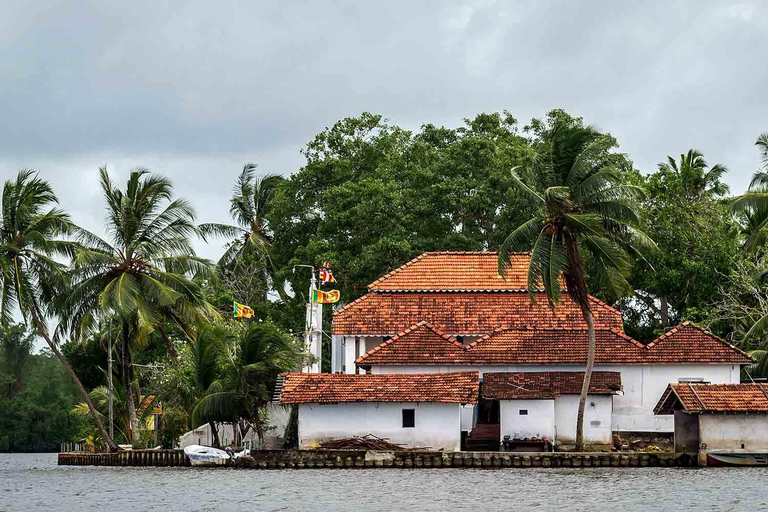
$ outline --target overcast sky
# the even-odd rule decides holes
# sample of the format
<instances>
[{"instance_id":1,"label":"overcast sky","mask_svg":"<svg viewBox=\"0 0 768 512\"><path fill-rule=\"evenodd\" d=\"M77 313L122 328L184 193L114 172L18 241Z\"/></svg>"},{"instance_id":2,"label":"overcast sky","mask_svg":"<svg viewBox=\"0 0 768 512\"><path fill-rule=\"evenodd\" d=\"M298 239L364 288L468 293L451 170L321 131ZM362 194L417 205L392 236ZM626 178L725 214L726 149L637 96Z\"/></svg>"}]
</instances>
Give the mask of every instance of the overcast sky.
<instances>
[{"instance_id":1,"label":"overcast sky","mask_svg":"<svg viewBox=\"0 0 768 512\"><path fill-rule=\"evenodd\" d=\"M226 221L231 184L244 163L257 162L261 171L290 174L303 164L299 150L313 135L342 118L368 111L384 115L390 122L415 129L424 122L454 126L480 112L508 109L523 123L559 106L614 134L639 168L648 173L668 154L677 155L692 147L702 150L709 164L724 163L731 170L728 181L736 193L744 189L759 160L753 141L768 128L768 8L764 2L721 3L699 1L621 2L404 1L370 2L190 2L130 1L54 2L0 1L0 177L7 179L24 167L36 168L53 183L62 202L79 224L101 233L103 213L97 178L97 166L105 164L122 179L132 167L143 166L172 178L178 192L195 202L200 221ZM221 245L199 245L200 254L216 259Z\"/></svg>"}]
</instances>

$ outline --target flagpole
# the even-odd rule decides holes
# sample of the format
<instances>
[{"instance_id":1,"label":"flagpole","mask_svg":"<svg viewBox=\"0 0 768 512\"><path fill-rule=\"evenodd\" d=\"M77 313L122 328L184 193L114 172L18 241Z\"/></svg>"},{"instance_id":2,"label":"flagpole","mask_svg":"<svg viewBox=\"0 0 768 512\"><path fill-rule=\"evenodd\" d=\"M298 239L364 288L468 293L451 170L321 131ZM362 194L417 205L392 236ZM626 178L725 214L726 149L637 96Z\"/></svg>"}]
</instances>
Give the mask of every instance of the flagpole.
<instances>
[{"instance_id":1,"label":"flagpole","mask_svg":"<svg viewBox=\"0 0 768 512\"><path fill-rule=\"evenodd\" d=\"M305 334L308 336L304 343L308 342L306 349L312 354L312 344L314 340L313 333L314 335L314 314L313 293L316 288L315 266L299 264L300 265L294 265L293 269L294 273L297 267L307 268L311 269L311 276L308 300L309 314L305 316ZM312 365L306 367L308 371L311 371ZM316 364L320 365L319 360Z\"/></svg>"}]
</instances>

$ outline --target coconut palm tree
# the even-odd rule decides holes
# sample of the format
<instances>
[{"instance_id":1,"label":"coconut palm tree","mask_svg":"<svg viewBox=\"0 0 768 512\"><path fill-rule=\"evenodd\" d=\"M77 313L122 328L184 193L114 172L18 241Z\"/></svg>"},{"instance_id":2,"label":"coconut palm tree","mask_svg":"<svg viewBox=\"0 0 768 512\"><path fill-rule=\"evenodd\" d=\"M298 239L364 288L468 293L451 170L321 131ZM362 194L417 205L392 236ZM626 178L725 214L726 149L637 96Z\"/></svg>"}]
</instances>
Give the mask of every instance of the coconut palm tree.
<instances>
[{"instance_id":1,"label":"coconut palm tree","mask_svg":"<svg viewBox=\"0 0 768 512\"><path fill-rule=\"evenodd\" d=\"M675 184L681 197L690 203L694 203L706 197L714 198L726 195L729 191L729 187L720 180L728 172L727 168L721 164L717 164L709 168L703 157L702 153L695 149L691 149L685 154L680 154L679 164L672 156L667 156L667 162L659 164L659 169L662 174L673 174L676 178L667 182Z\"/></svg>"},{"instance_id":2,"label":"coconut palm tree","mask_svg":"<svg viewBox=\"0 0 768 512\"><path fill-rule=\"evenodd\" d=\"M172 185L166 178L150 174L144 168L131 172L124 191L114 187L106 168L100 169L101 186L106 204L106 228L110 243L90 233L81 235L86 247L76 251L72 273L73 286L61 305L63 329L82 339L97 330L99 319L115 318L119 325L122 376L132 433L139 427L133 392L130 385L133 379L130 344L143 345L152 331L159 330L165 336L165 325L171 325L189 338L194 337L193 326L216 315L215 311L204 299L200 286L191 278L195 275L204 274L211 268L209 261L196 257L190 239L197 234L194 211L186 199L173 199Z\"/></svg>"},{"instance_id":3,"label":"coconut palm tree","mask_svg":"<svg viewBox=\"0 0 768 512\"><path fill-rule=\"evenodd\" d=\"M64 295L67 289L67 278L65 266L54 258L71 258L77 249L77 244L65 238L78 230L65 212L56 206L58 200L49 183L39 178L34 171L24 170L19 172L15 181L9 180L5 183L2 194L0 217L0 323L5 326L10 325L14 309L19 309L25 320L30 320L34 331L44 339L80 392L95 425L105 440L110 450L117 451L118 447L107 433L95 408L83 385L49 333L47 319L55 299Z\"/></svg>"},{"instance_id":4,"label":"coconut palm tree","mask_svg":"<svg viewBox=\"0 0 768 512\"><path fill-rule=\"evenodd\" d=\"M556 123L551 130L549 139L540 152L535 165L544 189L540 192L524 184L514 169L511 174L516 189L538 207L540 213L524 223L509 235L499 249L499 271L502 276L512 264L511 252L530 249L531 255L528 271L528 288L533 301L535 291L543 289L552 308L558 304L563 287L579 306L588 329L589 343L585 374L578 411L576 444L579 451L584 448L583 433L584 409L595 358L596 343L593 316L586 277L588 267L596 281L616 298L632 292L626 277L631 269L628 251L655 246L649 238L632 226L637 225L636 202L644 196L642 189L622 183L619 169L613 165L616 155L609 153L614 141L591 128L569 123Z\"/></svg>"},{"instance_id":5,"label":"coconut palm tree","mask_svg":"<svg viewBox=\"0 0 768 512\"><path fill-rule=\"evenodd\" d=\"M283 179L281 176L270 174L255 176L256 164L246 164L236 181L230 203L230 215L237 225L213 223L200 224L199 228L205 239L213 237L227 238L229 242L226 250L218 262L219 271L225 276L234 276L256 272L255 278L260 281L265 292L272 284L283 300L288 301L282 283L275 281L276 268L270 253L274 241L266 218L270 208L270 202ZM253 283L245 283L248 288L254 288ZM247 294L247 289L237 291Z\"/></svg>"},{"instance_id":6,"label":"coconut palm tree","mask_svg":"<svg viewBox=\"0 0 768 512\"><path fill-rule=\"evenodd\" d=\"M254 322L228 331L218 329L214 335L218 337L219 357L223 370L221 376L210 384L205 393L194 407L191 416L193 424L199 424L211 418L234 422L241 420L241 435L245 435L251 426L255 429L260 440L263 441L265 426L262 420L262 414L267 404L271 402L276 380L279 374L306 365L307 354L301 341L269 322Z\"/></svg>"},{"instance_id":7,"label":"coconut palm tree","mask_svg":"<svg viewBox=\"0 0 768 512\"><path fill-rule=\"evenodd\" d=\"M760 152L761 162L759 168L753 175L748 191L735 199L732 205L732 210L738 217L743 227L742 231L745 236L744 246L746 250L752 251L763 245L766 239L766 227L768 227L768 131L760 135L755 143Z\"/></svg>"}]
</instances>

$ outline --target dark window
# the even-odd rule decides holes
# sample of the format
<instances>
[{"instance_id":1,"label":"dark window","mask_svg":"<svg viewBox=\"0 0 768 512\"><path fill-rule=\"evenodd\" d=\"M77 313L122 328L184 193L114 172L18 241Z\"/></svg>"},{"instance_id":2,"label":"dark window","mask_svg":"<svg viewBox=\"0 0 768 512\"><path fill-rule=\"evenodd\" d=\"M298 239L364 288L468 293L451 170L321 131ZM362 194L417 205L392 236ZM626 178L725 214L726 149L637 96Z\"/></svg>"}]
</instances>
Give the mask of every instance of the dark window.
<instances>
[{"instance_id":1,"label":"dark window","mask_svg":"<svg viewBox=\"0 0 768 512\"><path fill-rule=\"evenodd\" d=\"M402 409L402 424L403 428L415 428L415 409Z\"/></svg>"},{"instance_id":2,"label":"dark window","mask_svg":"<svg viewBox=\"0 0 768 512\"><path fill-rule=\"evenodd\" d=\"M519 410L519 415L528 415L528 410L524 409L520 409L522 410Z\"/></svg>"}]
</instances>

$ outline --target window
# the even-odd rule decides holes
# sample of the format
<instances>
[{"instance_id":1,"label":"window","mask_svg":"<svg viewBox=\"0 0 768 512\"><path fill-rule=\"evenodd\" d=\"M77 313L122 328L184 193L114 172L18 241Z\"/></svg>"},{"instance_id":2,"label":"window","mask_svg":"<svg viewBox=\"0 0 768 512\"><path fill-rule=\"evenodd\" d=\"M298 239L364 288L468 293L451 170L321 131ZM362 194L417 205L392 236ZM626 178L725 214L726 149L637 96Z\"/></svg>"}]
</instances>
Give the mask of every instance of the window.
<instances>
[{"instance_id":1,"label":"window","mask_svg":"<svg viewBox=\"0 0 768 512\"><path fill-rule=\"evenodd\" d=\"M524 416L524 415L527 416L528 414L528 410L526 409L520 409L519 411L519 415Z\"/></svg>"},{"instance_id":2,"label":"window","mask_svg":"<svg viewBox=\"0 0 768 512\"><path fill-rule=\"evenodd\" d=\"M415 409L402 409L402 428L415 428Z\"/></svg>"}]
</instances>

